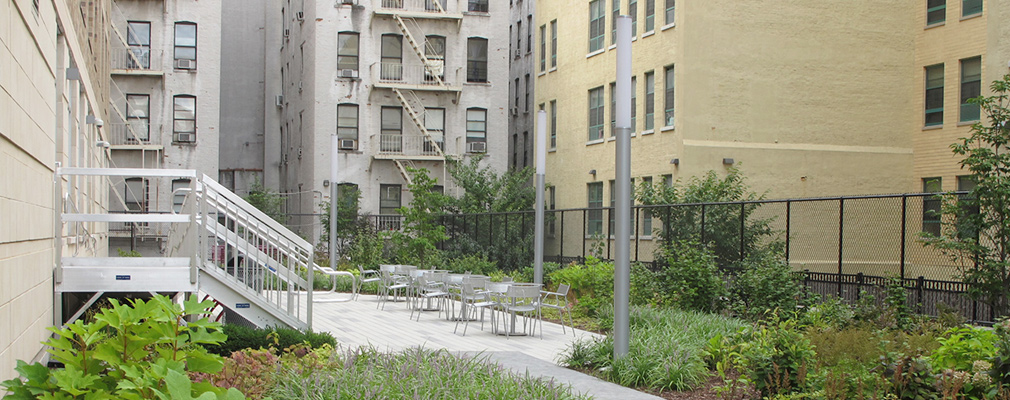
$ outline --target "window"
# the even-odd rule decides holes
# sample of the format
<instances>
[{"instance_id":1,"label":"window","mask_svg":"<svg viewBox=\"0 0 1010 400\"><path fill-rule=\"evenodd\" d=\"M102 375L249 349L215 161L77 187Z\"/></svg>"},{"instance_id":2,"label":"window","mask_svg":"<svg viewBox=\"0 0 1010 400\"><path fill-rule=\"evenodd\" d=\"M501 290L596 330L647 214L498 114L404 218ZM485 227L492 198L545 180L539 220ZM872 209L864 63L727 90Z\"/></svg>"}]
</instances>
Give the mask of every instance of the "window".
<instances>
[{"instance_id":1,"label":"window","mask_svg":"<svg viewBox=\"0 0 1010 400\"><path fill-rule=\"evenodd\" d=\"M673 176L672 174L666 174L662 176L664 186L668 187L672 187L674 183Z\"/></svg>"},{"instance_id":2,"label":"window","mask_svg":"<svg viewBox=\"0 0 1010 400\"><path fill-rule=\"evenodd\" d=\"M519 101L520 95L519 97L519 92L520 78L516 77L514 81L513 89L514 99L514 103L513 107L514 107L516 111L518 111Z\"/></svg>"},{"instance_id":3,"label":"window","mask_svg":"<svg viewBox=\"0 0 1010 400\"><path fill-rule=\"evenodd\" d=\"M616 83L611 81L609 90L610 98L610 113L609 111L610 119L610 136L615 138L616 134Z\"/></svg>"},{"instance_id":4,"label":"window","mask_svg":"<svg viewBox=\"0 0 1010 400\"><path fill-rule=\"evenodd\" d=\"M551 23L551 68L557 68L557 20L553 20Z\"/></svg>"},{"instance_id":5,"label":"window","mask_svg":"<svg viewBox=\"0 0 1010 400\"><path fill-rule=\"evenodd\" d=\"M589 6L590 10L589 19L589 52L600 51L603 47L605 21L604 8L604 0L592 0Z\"/></svg>"},{"instance_id":6,"label":"window","mask_svg":"<svg viewBox=\"0 0 1010 400\"><path fill-rule=\"evenodd\" d=\"M962 59L960 63L961 67L960 106L960 122L975 121L980 120L980 109L978 104L970 104L967 100L980 96L981 82L981 57L974 57L967 59Z\"/></svg>"},{"instance_id":7,"label":"window","mask_svg":"<svg viewBox=\"0 0 1010 400\"><path fill-rule=\"evenodd\" d=\"M175 24L175 41L174 56L175 60L190 60L195 61L197 58L197 27L196 23L180 22Z\"/></svg>"},{"instance_id":8,"label":"window","mask_svg":"<svg viewBox=\"0 0 1010 400\"><path fill-rule=\"evenodd\" d=\"M649 208L642 209L642 220L641 224L642 234L645 236L652 236L652 214ZM651 188L653 181L653 177L642 177L642 182Z\"/></svg>"},{"instance_id":9,"label":"window","mask_svg":"<svg viewBox=\"0 0 1010 400\"><path fill-rule=\"evenodd\" d=\"M546 56L547 58L546 49L546 25L542 25L539 30L540 36L540 56L539 60L540 66L540 71L542 72L546 71Z\"/></svg>"},{"instance_id":10,"label":"window","mask_svg":"<svg viewBox=\"0 0 1010 400\"><path fill-rule=\"evenodd\" d=\"M609 196L609 201L607 213L608 213L608 235L613 236L615 228L615 199L616 195L615 180L609 180L608 184Z\"/></svg>"},{"instance_id":11,"label":"window","mask_svg":"<svg viewBox=\"0 0 1010 400\"><path fill-rule=\"evenodd\" d=\"M516 54L518 57L518 54L522 47L521 44L522 25L522 21L521 20L516 22L516 31L515 29L516 37L515 35L516 41Z\"/></svg>"},{"instance_id":12,"label":"window","mask_svg":"<svg viewBox=\"0 0 1010 400\"><path fill-rule=\"evenodd\" d=\"M591 141L598 140L603 138L604 109L603 88L600 87L589 90L589 108L588 112L589 124L588 140Z\"/></svg>"},{"instance_id":13,"label":"window","mask_svg":"<svg viewBox=\"0 0 1010 400\"><path fill-rule=\"evenodd\" d=\"M528 160L528 151L529 145L528 136L528 132L523 132L522 153L522 164L524 168L529 165Z\"/></svg>"},{"instance_id":14,"label":"window","mask_svg":"<svg viewBox=\"0 0 1010 400\"><path fill-rule=\"evenodd\" d=\"M446 39L444 36L433 35L425 36L425 42L424 49L426 62L425 77L425 82L436 82L436 77L444 82L445 76Z\"/></svg>"},{"instance_id":15,"label":"window","mask_svg":"<svg viewBox=\"0 0 1010 400\"><path fill-rule=\"evenodd\" d=\"M645 32L649 32L654 31L655 27L655 0L645 0Z\"/></svg>"},{"instance_id":16,"label":"window","mask_svg":"<svg viewBox=\"0 0 1010 400\"><path fill-rule=\"evenodd\" d=\"M354 104L339 104L337 108L337 132L338 140L343 139L358 140L358 105Z\"/></svg>"},{"instance_id":17,"label":"window","mask_svg":"<svg viewBox=\"0 0 1010 400\"><path fill-rule=\"evenodd\" d=\"M964 239L973 238L977 239L978 232L972 220L971 216L976 216L981 212L978 204L970 204L971 199L970 194L960 194L957 201L966 203L960 205L959 215L957 217L957 227L959 237ZM973 176L957 176L957 191L964 192L970 192L977 187L977 183Z\"/></svg>"},{"instance_id":18,"label":"window","mask_svg":"<svg viewBox=\"0 0 1010 400\"><path fill-rule=\"evenodd\" d=\"M487 113L486 109L480 108L469 108L466 112L466 143L477 142L486 142L486 135Z\"/></svg>"},{"instance_id":19,"label":"window","mask_svg":"<svg viewBox=\"0 0 1010 400\"><path fill-rule=\"evenodd\" d=\"M143 94L126 94L126 111L127 123L129 130L126 134L125 139L127 143L136 143L138 140L146 142L149 140L149 128L150 96Z\"/></svg>"},{"instance_id":20,"label":"window","mask_svg":"<svg viewBox=\"0 0 1010 400\"><path fill-rule=\"evenodd\" d=\"M178 95L173 97L173 108L174 112L173 119L173 141L180 143L195 143L196 125L196 97L188 95Z\"/></svg>"},{"instance_id":21,"label":"window","mask_svg":"<svg viewBox=\"0 0 1010 400\"><path fill-rule=\"evenodd\" d=\"M666 25L675 24L675 0L665 0L666 4L665 11L665 21L664 21Z\"/></svg>"},{"instance_id":22,"label":"window","mask_svg":"<svg viewBox=\"0 0 1010 400\"><path fill-rule=\"evenodd\" d=\"M381 121L380 140L380 151L393 152L398 152L402 151L402 107L382 107L380 117Z\"/></svg>"},{"instance_id":23,"label":"window","mask_svg":"<svg viewBox=\"0 0 1010 400\"><path fill-rule=\"evenodd\" d=\"M146 69L150 68L151 29L150 22L142 21L129 21L127 29L127 43L129 47L129 54L127 54L128 59L126 63L127 69L136 69L141 68Z\"/></svg>"},{"instance_id":24,"label":"window","mask_svg":"<svg viewBox=\"0 0 1010 400\"><path fill-rule=\"evenodd\" d=\"M617 28L616 24L620 13L620 4L621 0L612 0L612 7L611 30L611 45L615 45L617 37Z\"/></svg>"},{"instance_id":25,"label":"window","mask_svg":"<svg viewBox=\"0 0 1010 400\"><path fill-rule=\"evenodd\" d=\"M518 133L514 133L512 137L512 157L511 155L512 163L512 169L517 169L518 149Z\"/></svg>"},{"instance_id":26,"label":"window","mask_svg":"<svg viewBox=\"0 0 1010 400\"><path fill-rule=\"evenodd\" d=\"M402 36L394 34L385 34L381 36L381 50L380 79L391 80L398 80L402 79Z\"/></svg>"},{"instance_id":27,"label":"window","mask_svg":"<svg viewBox=\"0 0 1010 400\"><path fill-rule=\"evenodd\" d=\"M468 0L468 11L473 12L481 12L485 13L489 12L489 0Z\"/></svg>"},{"instance_id":28,"label":"window","mask_svg":"<svg viewBox=\"0 0 1010 400\"><path fill-rule=\"evenodd\" d=\"M645 74L646 89L645 96L645 130L650 130L654 129L654 101L655 81L654 72L649 72Z\"/></svg>"},{"instance_id":29,"label":"window","mask_svg":"<svg viewBox=\"0 0 1010 400\"><path fill-rule=\"evenodd\" d=\"M669 127L673 127L675 122L674 114L675 102L675 90L674 67L670 66L665 69L664 85L665 91L665 117L664 126Z\"/></svg>"},{"instance_id":30,"label":"window","mask_svg":"<svg viewBox=\"0 0 1010 400\"><path fill-rule=\"evenodd\" d=\"M424 117L424 125L429 134L437 144L439 148L444 150L445 116L445 108L425 108ZM427 140L425 142L424 151L426 155L432 155L437 154L435 146Z\"/></svg>"},{"instance_id":31,"label":"window","mask_svg":"<svg viewBox=\"0 0 1010 400\"><path fill-rule=\"evenodd\" d=\"M532 15L528 15L527 22L527 40L526 53L532 53L532 45L533 23L533 19Z\"/></svg>"},{"instance_id":32,"label":"window","mask_svg":"<svg viewBox=\"0 0 1010 400\"><path fill-rule=\"evenodd\" d=\"M631 18L631 33L632 37L637 36L637 25L638 21L637 10L637 0L629 0L629 8L628 13Z\"/></svg>"},{"instance_id":33,"label":"window","mask_svg":"<svg viewBox=\"0 0 1010 400\"><path fill-rule=\"evenodd\" d=\"M942 63L934 66L925 67L925 73L926 77L925 84L925 126L939 126L943 124L944 68Z\"/></svg>"},{"instance_id":34,"label":"window","mask_svg":"<svg viewBox=\"0 0 1010 400\"><path fill-rule=\"evenodd\" d=\"M982 13L983 5L983 0L962 0L962 17L972 16Z\"/></svg>"},{"instance_id":35,"label":"window","mask_svg":"<svg viewBox=\"0 0 1010 400\"><path fill-rule=\"evenodd\" d=\"M186 191L180 191L180 189L186 189L190 188L190 179L176 179L172 181L172 208L175 213L181 213L182 209L187 193Z\"/></svg>"},{"instance_id":36,"label":"window","mask_svg":"<svg viewBox=\"0 0 1010 400\"><path fill-rule=\"evenodd\" d=\"M923 216L923 223L922 232L935 235L939 235L941 231L941 199L937 196L924 196L922 208ZM922 178L923 188L923 193L939 193L942 189L942 180L937 176L932 178Z\"/></svg>"},{"instance_id":37,"label":"window","mask_svg":"<svg viewBox=\"0 0 1010 400\"><path fill-rule=\"evenodd\" d=\"M359 34L355 32L338 32L337 68L341 70L358 70L359 58Z\"/></svg>"},{"instance_id":38,"label":"window","mask_svg":"<svg viewBox=\"0 0 1010 400\"><path fill-rule=\"evenodd\" d=\"M556 149L557 139L557 107L556 100L551 100L550 103L550 149Z\"/></svg>"},{"instance_id":39,"label":"window","mask_svg":"<svg viewBox=\"0 0 1010 400\"><path fill-rule=\"evenodd\" d=\"M603 214L603 182L593 182L587 184L587 207L590 209L587 213L587 228L586 226L587 235L597 235L602 234Z\"/></svg>"},{"instance_id":40,"label":"window","mask_svg":"<svg viewBox=\"0 0 1010 400\"><path fill-rule=\"evenodd\" d=\"M525 108L525 112L529 113L531 106L531 100L530 96L531 92L531 87L532 83L530 74L525 74L525 102L524 106Z\"/></svg>"},{"instance_id":41,"label":"window","mask_svg":"<svg viewBox=\"0 0 1010 400\"><path fill-rule=\"evenodd\" d=\"M468 38L467 63L467 82L488 82L487 77L488 43L487 39L481 38Z\"/></svg>"},{"instance_id":42,"label":"window","mask_svg":"<svg viewBox=\"0 0 1010 400\"><path fill-rule=\"evenodd\" d=\"M633 133L637 131L637 77L632 76L631 81L631 132Z\"/></svg>"},{"instance_id":43,"label":"window","mask_svg":"<svg viewBox=\"0 0 1010 400\"><path fill-rule=\"evenodd\" d=\"M445 10L445 5L444 0L425 0L425 11L433 12L437 12L440 10Z\"/></svg>"},{"instance_id":44,"label":"window","mask_svg":"<svg viewBox=\"0 0 1010 400\"><path fill-rule=\"evenodd\" d=\"M394 215L399 213L398 209L401 207L401 185L393 184L380 184L379 207L379 215Z\"/></svg>"},{"instance_id":45,"label":"window","mask_svg":"<svg viewBox=\"0 0 1010 400\"><path fill-rule=\"evenodd\" d=\"M946 0L927 0L927 25L939 24L945 22Z\"/></svg>"}]
</instances>

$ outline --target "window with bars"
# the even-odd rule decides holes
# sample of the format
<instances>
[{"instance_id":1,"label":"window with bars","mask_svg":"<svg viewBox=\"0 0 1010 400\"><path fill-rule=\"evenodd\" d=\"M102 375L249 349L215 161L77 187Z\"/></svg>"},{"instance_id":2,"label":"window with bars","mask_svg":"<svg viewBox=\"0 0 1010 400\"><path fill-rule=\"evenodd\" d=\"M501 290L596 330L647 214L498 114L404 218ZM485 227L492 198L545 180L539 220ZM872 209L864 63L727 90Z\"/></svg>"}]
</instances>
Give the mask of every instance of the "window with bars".
<instances>
[{"instance_id":1,"label":"window with bars","mask_svg":"<svg viewBox=\"0 0 1010 400\"><path fill-rule=\"evenodd\" d=\"M961 68L960 99L960 122L976 121L980 119L980 109L978 104L972 104L967 100L980 96L981 84L981 73L982 65L980 56L960 60Z\"/></svg>"},{"instance_id":2,"label":"window with bars","mask_svg":"<svg viewBox=\"0 0 1010 400\"><path fill-rule=\"evenodd\" d=\"M944 73L944 64L929 66L925 68L925 126L941 126L943 122Z\"/></svg>"}]
</instances>

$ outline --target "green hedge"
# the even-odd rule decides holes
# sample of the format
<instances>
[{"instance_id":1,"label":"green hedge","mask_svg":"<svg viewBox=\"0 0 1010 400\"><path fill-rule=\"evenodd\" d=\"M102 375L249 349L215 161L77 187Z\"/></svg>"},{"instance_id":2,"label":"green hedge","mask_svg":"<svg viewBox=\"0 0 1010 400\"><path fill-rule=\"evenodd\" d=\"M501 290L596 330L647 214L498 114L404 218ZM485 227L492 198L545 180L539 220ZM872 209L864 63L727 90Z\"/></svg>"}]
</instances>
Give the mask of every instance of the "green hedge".
<instances>
[{"instance_id":1,"label":"green hedge","mask_svg":"<svg viewBox=\"0 0 1010 400\"><path fill-rule=\"evenodd\" d=\"M272 328L262 329L233 324L225 324L222 329L228 337L226 341L217 345L206 346L209 352L225 356L230 356L232 352L249 348L254 349L267 349L273 346L277 352L290 346L306 342L313 348L317 348L324 344L336 345L336 340L329 332L304 332L289 328ZM276 340L269 336L276 331Z\"/></svg>"}]
</instances>

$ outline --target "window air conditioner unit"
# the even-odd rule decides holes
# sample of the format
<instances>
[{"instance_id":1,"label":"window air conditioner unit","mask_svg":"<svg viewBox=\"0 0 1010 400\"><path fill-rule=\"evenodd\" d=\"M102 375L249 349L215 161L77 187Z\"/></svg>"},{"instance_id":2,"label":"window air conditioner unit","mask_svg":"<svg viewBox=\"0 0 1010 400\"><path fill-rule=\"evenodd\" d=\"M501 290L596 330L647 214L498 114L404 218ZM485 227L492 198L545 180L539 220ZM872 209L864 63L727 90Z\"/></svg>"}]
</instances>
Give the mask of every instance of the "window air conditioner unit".
<instances>
[{"instance_id":1,"label":"window air conditioner unit","mask_svg":"<svg viewBox=\"0 0 1010 400\"><path fill-rule=\"evenodd\" d=\"M355 0L339 0L340 2L340 4L347 5L353 5L355 4Z\"/></svg>"},{"instance_id":2,"label":"window air conditioner unit","mask_svg":"<svg viewBox=\"0 0 1010 400\"><path fill-rule=\"evenodd\" d=\"M338 75L342 78L357 78L358 76L358 71L354 69L341 69Z\"/></svg>"},{"instance_id":3,"label":"window air conditioner unit","mask_svg":"<svg viewBox=\"0 0 1010 400\"><path fill-rule=\"evenodd\" d=\"M298 90L300 93L303 89L303 81L299 81L298 84Z\"/></svg>"},{"instance_id":4,"label":"window air conditioner unit","mask_svg":"<svg viewBox=\"0 0 1010 400\"><path fill-rule=\"evenodd\" d=\"M275 98L275 105L278 107L283 107L284 103L284 96L282 95L276 95Z\"/></svg>"},{"instance_id":5,"label":"window air conditioner unit","mask_svg":"<svg viewBox=\"0 0 1010 400\"><path fill-rule=\"evenodd\" d=\"M304 21L304 13L303 11L299 11L297 12L296 13L296 19L299 21Z\"/></svg>"},{"instance_id":6,"label":"window air conditioner unit","mask_svg":"<svg viewBox=\"0 0 1010 400\"><path fill-rule=\"evenodd\" d=\"M519 58L521 55L521 51L520 49L516 49L515 52L515 58Z\"/></svg>"},{"instance_id":7,"label":"window air conditioner unit","mask_svg":"<svg viewBox=\"0 0 1010 400\"><path fill-rule=\"evenodd\" d=\"M511 115L516 116L518 115L518 107L512 107L511 110Z\"/></svg>"},{"instance_id":8,"label":"window air conditioner unit","mask_svg":"<svg viewBox=\"0 0 1010 400\"><path fill-rule=\"evenodd\" d=\"M177 136L175 141L179 143L191 143L195 142L195 134L191 133L179 133L175 135Z\"/></svg>"},{"instance_id":9,"label":"window air conditioner unit","mask_svg":"<svg viewBox=\"0 0 1010 400\"><path fill-rule=\"evenodd\" d=\"M467 144L467 152L472 153L486 153L487 149L487 142L472 142Z\"/></svg>"},{"instance_id":10,"label":"window air conditioner unit","mask_svg":"<svg viewBox=\"0 0 1010 400\"><path fill-rule=\"evenodd\" d=\"M175 69L188 70L192 70L196 69L196 64L195 60L183 59L176 59L175 62Z\"/></svg>"},{"instance_id":11,"label":"window air conditioner unit","mask_svg":"<svg viewBox=\"0 0 1010 400\"><path fill-rule=\"evenodd\" d=\"M287 38L290 36L290 29L287 28L283 30L283 35L286 39Z\"/></svg>"},{"instance_id":12,"label":"window air conditioner unit","mask_svg":"<svg viewBox=\"0 0 1010 400\"><path fill-rule=\"evenodd\" d=\"M356 140L352 139L340 139L338 144L338 148L341 150L355 150L356 146Z\"/></svg>"}]
</instances>

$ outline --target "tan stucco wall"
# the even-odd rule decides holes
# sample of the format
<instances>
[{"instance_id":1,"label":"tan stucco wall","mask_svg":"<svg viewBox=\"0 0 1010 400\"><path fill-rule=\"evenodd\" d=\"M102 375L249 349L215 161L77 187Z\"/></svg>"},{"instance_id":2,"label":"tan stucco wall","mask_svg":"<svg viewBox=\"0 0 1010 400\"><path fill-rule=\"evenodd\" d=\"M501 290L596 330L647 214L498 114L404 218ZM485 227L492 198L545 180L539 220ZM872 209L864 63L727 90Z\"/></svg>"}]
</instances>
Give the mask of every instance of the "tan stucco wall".
<instances>
[{"instance_id":1,"label":"tan stucco wall","mask_svg":"<svg viewBox=\"0 0 1010 400\"><path fill-rule=\"evenodd\" d=\"M894 110L912 108L914 77L908 72L914 63L912 23L906 10L877 2L861 1L854 4L830 4L793 0L766 2L738 2L724 0L704 2L678 2L676 27L663 27L662 15L657 15L656 34L643 36L644 7L639 5L639 35L633 43L633 73L637 78L637 136L632 141L632 177L653 176L656 182L666 173L682 180L711 170L726 171L721 159L733 157L755 190L774 198L902 192L916 190L910 182L912 150L908 135L917 122L914 116ZM594 180L588 170L597 169L596 180L606 182L613 178L613 141L587 145L588 90L601 85L605 87L606 120L610 118L609 83L614 80L615 49L588 57L588 2L538 1L538 25L559 19L559 68L537 78L536 104L558 100L558 150L548 155L548 182L558 186L558 208L586 206L586 183ZM664 67L675 65L676 115L675 129L662 129ZM656 72L656 133L644 135L645 72ZM610 42L611 3L607 1L606 44ZM679 167L669 163L678 157Z\"/></svg>"},{"instance_id":2,"label":"tan stucco wall","mask_svg":"<svg viewBox=\"0 0 1010 400\"><path fill-rule=\"evenodd\" d=\"M63 252L72 253L80 243L65 232L54 232L54 204L53 175L57 161L66 166L98 167L107 166L107 152L94 144L105 138L102 130L84 120L89 113L100 119L109 120L103 112L108 96L101 93L108 80L108 74L95 76L89 72L108 70L105 57L99 59L100 66L84 56L72 18L81 19L81 11L68 8L63 0L41 1L37 13L29 0L0 0L0 381L15 377L15 360L33 360L43 355L41 343L50 335L46 328L54 322L53 268L56 252L55 236L64 238ZM82 178L61 182L64 187L72 187L71 198L82 213L101 212L107 202L107 187L95 179ZM91 236L76 253L84 256L104 252L106 236L98 224L84 224ZM67 80L64 73L71 61L81 67L81 83ZM100 43L92 43L87 53L107 54L107 47ZM107 2L101 1L88 10L106 10ZM65 33L56 37L58 30Z\"/></svg>"}]
</instances>

